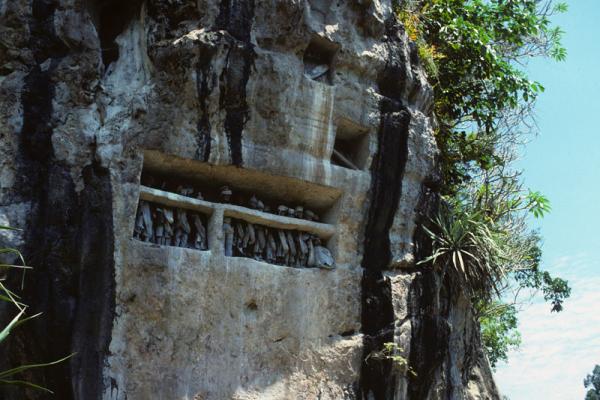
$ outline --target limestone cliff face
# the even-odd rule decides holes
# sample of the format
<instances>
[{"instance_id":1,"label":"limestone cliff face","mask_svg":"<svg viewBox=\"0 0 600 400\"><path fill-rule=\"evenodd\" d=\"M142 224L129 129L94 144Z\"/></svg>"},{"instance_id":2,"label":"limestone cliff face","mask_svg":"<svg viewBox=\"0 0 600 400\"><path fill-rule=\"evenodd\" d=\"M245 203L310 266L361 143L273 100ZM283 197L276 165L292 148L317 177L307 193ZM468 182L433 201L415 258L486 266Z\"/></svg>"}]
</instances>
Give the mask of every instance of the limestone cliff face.
<instances>
[{"instance_id":1,"label":"limestone cliff face","mask_svg":"<svg viewBox=\"0 0 600 400\"><path fill-rule=\"evenodd\" d=\"M414 260L428 250L417 224L436 207L435 148L430 117L432 93L419 66L416 51L395 19L391 2L384 0L145 0L0 0L0 224L23 228L2 240L22 249L35 271L27 275L23 296L32 308L45 316L25 327L1 350L0 367L35 361L47 361L77 352L68 363L27 376L53 389L59 399L494 399L499 398L466 300L462 297L450 275L417 267ZM226 256L226 219L235 218L273 230L304 231L320 238L335 260L336 269L296 268L247 257ZM153 244L133 238L139 199L199 213L206 223L207 250ZM249 210L245 201L253 194L271 205L303 206L321 216L318 222ZM375 354L391 342L410 362L414 375ZM172 193L179 183L204 191L205 201L190 200ZM230 187L239 204L222 204L214 192L222 185ZM41 393L4 389L6 398L45 398Z\"/></svg>"}]
</instances>

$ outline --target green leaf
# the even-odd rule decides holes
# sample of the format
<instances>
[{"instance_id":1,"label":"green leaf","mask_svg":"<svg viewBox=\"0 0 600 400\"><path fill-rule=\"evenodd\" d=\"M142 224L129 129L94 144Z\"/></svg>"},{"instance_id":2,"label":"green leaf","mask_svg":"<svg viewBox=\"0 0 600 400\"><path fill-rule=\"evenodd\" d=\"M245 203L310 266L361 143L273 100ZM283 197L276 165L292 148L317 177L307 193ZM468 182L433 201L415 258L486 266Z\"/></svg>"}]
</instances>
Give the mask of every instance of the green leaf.
<instances>
[{"instance_id":1,"label":"green leaf","mask_svg":"<svg viewBox=\"0 0 600 400\"><path fill-rule=\"evenodd\" d=\"M16 228L13 227L0 225L0 229L9 230L18 231L22 231L22 229Z\"/></svg>"},{"instance_id":2,"label":"green leaf","mask_svg":"<svg viewBox=\"0 0 600 400\"><path fill-rule=\"evenodd\" d=\"M73 354L55 361L46 363L34 364L20 366L15 368L0 372L0 379L5 379L14 375L18 373L32 369L47 367L61 363L76 355L74 352Z\"/></svg>"},{"instance_id":3,"label":"green leaf","mask_svg":"<svg viewBox=\"0 0 600 400\"><path fill-rule=\"evenodd\" d=\"M35 314L19 320L13 327L13 329L23 324L28 321L38 317L42 315L43 313L41 312L36 314Z\"/></svg>"},{"instance_id":4,"label":"green leaf","mask_svg":"<svg viewBox=\"0 0 600 400\"><path fill-rule=\"evenodd\" d=\"M20 380L10 380L0 379L0 384L11 385L23 386L32 388L38 390L53 394L54 392L42 386L35 384L31 382Z\"/></svg>"},{"instance_id":5,"label":"green leaf","mask_svg":"<svg viewBox=\"0 0 600 400\"><path fill-rule=\"evenodd\" d=\"M554 7L553 11L556 13L564 13L568 11L568 4L565 2L559 2L554 5Z\"/></svg>"},{"instance_id":6,"label":"green leaf","mask_svg":"<svg viewBox=\"0 0 600 400\"><path fill-rule=\"evenodd\" d=\"M0 264L0 268L5 268L22 269L33 269L33 268L29 266L19 265L4 264Z\"/></svg>"},{"instance_id":7,"label":"green leaf","mask_svg":"<svg viewBox=\"0 0 600 400\"><path fill-rule=\"evenodd\" d=\"M0 342L4 341L8 336L12 329L12 328L16 326L19 320L26 310L24 309L19 312L7 326L1 331L0 332Z\"/></svg>"}]
</instances>

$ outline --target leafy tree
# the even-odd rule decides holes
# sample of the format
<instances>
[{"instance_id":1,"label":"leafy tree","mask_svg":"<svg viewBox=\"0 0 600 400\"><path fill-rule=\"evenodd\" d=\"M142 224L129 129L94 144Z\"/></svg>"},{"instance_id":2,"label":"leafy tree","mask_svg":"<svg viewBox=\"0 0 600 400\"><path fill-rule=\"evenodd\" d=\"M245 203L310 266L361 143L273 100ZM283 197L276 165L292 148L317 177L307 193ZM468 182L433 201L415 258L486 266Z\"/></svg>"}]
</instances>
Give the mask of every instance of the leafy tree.
<instances>
[{"instance_id":1,"label":"leafy tree","mask_svg":"<svg viewBox=\"0 0 600 400\"><path fill-rule=\"evenodd\" d=\"M517 327L518 322L517 315L517 310L514 304L506 304L497 301L483 305L488 308L483 311L480 319L481 327L482 340L492 368L494 368L499 360L506 360L508 357L508 351L515 348L518 348L521 342L521 337Z\"/></svg>"},{"instance_id":2,"label":"leafy tree","mask_svg":"<svg viewBox=\"0 0 600 400\"><path fill-rule=\"evenodd\" d=\"M584 380L584 385L586 389L589 388L588 392L586 394L585 400L600 400L600 365L596 365L593 370L592 374L587 375L587 376Z\"/></svg>"},{"instance_id":3,"label":"leafy tree","mask_svg":"<svg viewBox=\"0 0 600 400\"><path fill-rule=\"evenodd\" d=\"M545 89L540 83L529 79L524 68L531 57L545 57L558 61L565 60L567 50L561 45L562 29L551 24L552 14L566 12L566 4L542 0L404 0L398 13L410 39L416 42L419 54L435 93L436 140L439 146L443 203L439 213L425 229L432 242L433 253L422 262L441 268L448 266L454 269L461 278L464 291L471 296L481 323L484 346L493 365L499 360L506 359L508 350L519 345L516 307L524 291L538 290L556 313L563 309L563 301L570 296L570 288L565 280L552 276L541 268L541 237L528 227L528 219L542 217L551 210L549 200L540 193L523 188L521 173L512 166L521 147L536 127L532 112L536 99ZM511 299L504 305L500 299Z\"/></svg>"},{"instance_id":4,"label":"leafy tree","mask_svg":"<svg viewBox=\"0 0 600 400\"><path fill-rule=\"evenodd\" d=\"M566 5L562 3L553 6L551 1L527 0L426 0L422 1L406 1L400 13L410 37L416 41L435 93L435 113L440 125L437 133L442 159L444 191L453 195L466 182L495 166L502 166L511 161L511 155L506 153L506 145L512 145L521 133L519 123L529 122L530 112L537 97L545 89L540 83L529 80L521 67L533 56L545 56L558 60L564 60L567 52L561 45L562 30L550 24L551 13L566 11Z\"/></svg>"}]
</instances>

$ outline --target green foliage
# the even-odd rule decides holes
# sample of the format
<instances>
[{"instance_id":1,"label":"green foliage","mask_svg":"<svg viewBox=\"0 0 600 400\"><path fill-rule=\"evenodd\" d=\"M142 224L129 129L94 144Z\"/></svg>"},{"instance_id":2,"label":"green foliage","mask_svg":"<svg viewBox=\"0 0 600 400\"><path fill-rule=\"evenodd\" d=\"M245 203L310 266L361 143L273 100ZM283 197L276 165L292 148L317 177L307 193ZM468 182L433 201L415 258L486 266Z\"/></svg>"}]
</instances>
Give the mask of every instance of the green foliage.
<instances>
[{"instance_id":1,"label":"green foliage","mask_svg":"<svg viewBox=\"0 0 600 400\"><path fill-rule=\"evenodd\" d=\"M509 241L504 232L493 228L487 222L485 215L479 211L473 211L461 208L461 204L457 203L452 205L446 205L433 221L434 228L423 227L433 242L433 254L419 263L431 262L435 265L443 266L448 265L452 266L463 281L463 288L471 295L486 298L493 292L500 294L500 286L505 276L509 271L510 249L508 245Z\"/></svg>"},{"instance_id":2,"label":"green foliage","mask_svg":"<svg viewBox=\"0 0 600 400\"><path fill-rule=\"evenodd\" d=\"M521 336L517 329L518 322L517 315L517 310L514 304L507 305L497 301L480 305L486 308L479 310L482 316L480 319L482 341L492 368L494 368L499 360L507 361L508 357L508 351L512 349L518 348L521 342Z\"/></svg>"},{"instance_id":3,"label":"green foliage","mask_svg":"<svg viewBox=\"0 0 600 400\"><path fill-rule=\"evenodd\" d=\"M372 351L364 360L368 363L369 359L380 360L390 360L395 367L401 370L416 376L416 374L412 368L410 368L409 364L407 359L400 354L403 353L403 349L393 342L385 342L381 351Z\"/></svg>"},{"instance_id":4,"label":"green foliage","mask_svg":"<svg viewBox=\"0 0 600 400\"><path fill-rule=\"evenodd\" d=\"M511 167L520 147L535 127L532 110L538 96L544 92L544 87L527 76L525 66L532 57L545 57L558 61L565 60L566 51L561 42L563 31L549 20L553 14L567 12L566 4L543 0L405 0L398 12L398 17L403 23L410 39L416 42L419 55L435 93L436 140L439 148L443 204L440 211L424 229L432 242L432 255L421 262L438 268L451 267L462 280L462 288L475 302L481 323L483 341L491 362L506 359L507 351L519 344L515 303L523 289L539 290L557 313L563 309L563 301L571 295L568 283L541 270L541 237L526 226L529 218L541 218L551 210L549 200L541 193L523 188L520 172ZM502 306L500 299L512 298Z\"/></svg>"},{"instance_id":5,"label":"green foliage","mask_svg":"<svg viewBox=\"0 0 600 400\"><path fill-rule=\"evenodd\" d=\"M543 295L545 301L550 302L552 306L551 311L554 312L559 312L563 310L563 303L570 295L572 289L568 286L568 282L558 277L554 278L547 271L543 271L537 267L527 270L517 271L514 276L517 283L520 288L540 289Z\"/></svg>"},{"instance_id":6,"label":"green foliage","mask_svg":"<svg viewBox=\"0 0 600 400\"><path fill-rule=\"evenodd\" d=\"M16 314L13 318L0 332L0 343L6 340L15 328L24 323L32 319L39 317L41 313L36 314L26 317L27 305L21 302L19 296L8 288L5 284L5 274L0 280L0 300L8 303L16 308ZM15 385L31 388L45 392L52 393L49 389L28 381L15 379L15 375L33 369L46 367L60 363L73 356L71 355L62 359L47 363L24 365L0 372L0 384ZM0 270L5 270L4 272L17 269L23 271L23 278L25 270L32 268L24 265L26 264L21 254L17 249L5 248L0 248L0 254L13 254L21 261L22 265L4 264L0 264ZM4 226L0 226L0 230L16 230L16 229Z\"/></svg>"},{"instance_id":7,"label":"green foliage","mask_svg":"<svg viewBox=\"0 0 600 400\"><path fill-rule=\"evenodd\" d=\"M546 56L560 61L566 58L566 49L561 45L562 29L551 25L550 16L554 13L566 12L567 6L563 3L553 5L550 1L528 0L510 1L498 0L426 0L422 1L406 1L398 14L405 25L410 38L416 41L422 59L435 92L435 112L440 124L437 136L443 160L443 180L446 193L455 193L462 183L471 179L479 170L502 164L506 161L496 145L503 137L501 130L504 122L524 116L544 88L539 82L529 80L521 67L533 56Z\"/></svg>"},{"instance_id":8,"label":"green foliage","mask_svg":"<svg viewBox=\"0 0 600 400\"><path fill-rule=\"evenodd\" d=\"M551 211L550 201L543 195L539 192L528 191L527 200L530 203L526 206L534 216L536 218L541 218L547 213Z\"/></svg>"},{"instance_id":9,"label":"green foliage","mask_svg":"<svg viewBox=\"0 0 600 400\"><path fill-rule=\"evenodd\" d=\"M434 266L451 266L462 281L464 291L477 300L493 301L494 297L499 297L507 290L509 281L518 289L528 288L541 290L545 299L552 303L552 311L561 311L563 301L570 296L570 289L566 281L559 278L554 278L546 271L540 269L541 253L538 233L527 231L525 223L527 213L541 216L551 207L542 195L529 193L519 196L516 188L511 189L511 198L498 201L499 197L489 193L490 187L484 190L480 187L469 196L463 193L461 197L447 197L439 213L431 222L430 227L424 226L423 229L432 241L433 253L418 264L433 263Z\"/></svg>"},{"instance_id":10,"label":"green foliage","mask_svg":"<svg viewBox=\"0 0 600 400\"><path fill-rule=\"evenodd\" d=\"M595 365L594 369L592 374L588 374L584 381L584 385L586 389L589 388L586 394L585 400L600 400L600 365Z\"/></svg>"}]
</instances>

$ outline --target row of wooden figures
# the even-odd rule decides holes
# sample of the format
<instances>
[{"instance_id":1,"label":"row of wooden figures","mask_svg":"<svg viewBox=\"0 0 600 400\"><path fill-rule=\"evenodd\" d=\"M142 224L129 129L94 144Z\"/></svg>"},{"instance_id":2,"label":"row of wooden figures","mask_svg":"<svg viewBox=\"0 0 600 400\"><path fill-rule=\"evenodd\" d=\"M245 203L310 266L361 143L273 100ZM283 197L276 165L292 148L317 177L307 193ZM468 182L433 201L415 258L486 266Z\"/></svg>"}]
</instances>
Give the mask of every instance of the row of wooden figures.
<instances>
[{"instance_id":1,"label":"row of wooden figures","mask_svg":"<svg viewBox=\"0 0 600 400\"><path fill-rule=\"evenodd\" d=\"M278 206L277 210L273 210L254 195L249 200L247 204L242 205L263 212L276 214L284 216L318 222L319 220L319 216L310 210L306 210L301 205L294 208L283 205ZM195 190L191 187L178 186L176 190L178 194L189 197L193 197L200 200L204 200L202 193L198 192L194 197ZM223 186L220 190L220 201L223 203L232 204L233 191L227 186Z\"/></svg>"},{"instance_id":2,"label":"row of wooden figures","mask_svg":"<svg viewBox=\"0 0 600 400\"><path fill-rule=\"evenodd\" d=\"M274 264L300 268L324 268L329 269L334 268L334 260L328 249L322 245L319 237L310 233L294 230L288 230L272 228L240 220L225 217L223 227L225 254L227 256L248 257Z\"/></svg>"},{"instance_id":3,"label":"row of wooden figures","mask_svg":"<svg viewBox=\"0 0 600 400\"><path fill-rule=\"evenodd\" d=\"M322 268L334 268L334 260L328 249L322 245L319 237L310 233L294 230L275 229L241 220L234 220L225 216L223 228L224 236L224 251L226 256L248 257L276 264L295 267ZM208 250L207 239L207 231L200 214L179 208L173 209L160 205L152 204L144 200L140 200L135 221L134 235L136 239L161 245L169 245L204 250ZM296 211L280 205L279 214L285 216L290 216L289 211ZM254 205L255 197L250 203ZM260 205L256 209L261 210Z\"/></svg>"},{"instance_id":4,"label":"row of wooden figures","mask_svg":"<svg viewBox=\"0 0 600 400\"><path fill-rule=\"evenodd\" d=\"M309 210L305 210L301 205L294 208L283 205L279 205L276 210L271 210L270 206L266 206L261 200L257 199L255 195L253 195L248 202L248 207L262 212L273 213L284 216L318 222L319 218L317 214ZM231 203L232 191L228 186L223 186L220 193L222 203Z\"/></svg>"},{"instance_id":5,"label":"row of wooden figures","mask_svg":"<svg viewBox=\"0 0 600 400\"><path fill-rule=\"evenodd\" d=\"M144 200L140 200L137 211L134 232L134 238L144 241L155 243L161 245L169 245L204 250L208 250L206 228L203 222L200 214L178 208L173 211L171 208L160 205L154 205Z\"/></svg>"}]
</instances>

